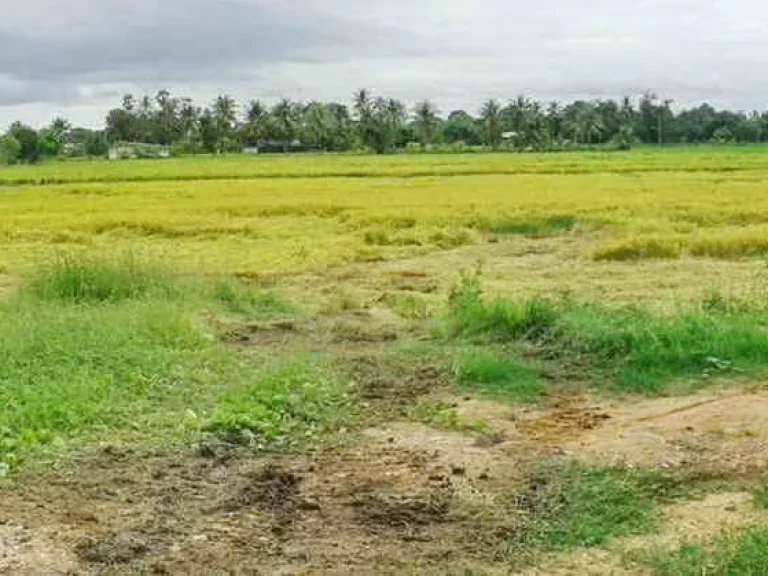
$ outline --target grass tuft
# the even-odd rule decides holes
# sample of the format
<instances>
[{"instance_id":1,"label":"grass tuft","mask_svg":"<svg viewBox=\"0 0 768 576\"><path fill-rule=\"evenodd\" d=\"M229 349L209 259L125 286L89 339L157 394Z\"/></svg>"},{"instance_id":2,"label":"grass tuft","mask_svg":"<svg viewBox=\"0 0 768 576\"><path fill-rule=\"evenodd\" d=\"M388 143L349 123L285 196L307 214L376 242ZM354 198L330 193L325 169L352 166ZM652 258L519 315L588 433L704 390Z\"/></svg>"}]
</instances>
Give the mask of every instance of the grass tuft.
<instances>
[{"instance_id":1,"label":"grass tuft","mask_svg":"<svg viewBox=\"0 0 768 576\"><path fill-rule=\"evenodd\" d=\"M620 468L591 468L576 464L548 464L540 467L530 478L528 492L516 497L517 504L523 514L521 524L510 542L512 547L535 548L554 550L585 546L589 547L602 545L610 538L646 533L655 528L660 518L660 505L673 496L677 485L673 479L659 472L640 469Z\"/></svg>"},{"instance_id":2,"label":"grass tuft","mask_svg":"<svg viewBox=\"0 0 768 576\"><path fill-rule=\"evenodd\" d=\"M464 388L476 390L507 400L515 402L534 402L545 393L545 389L541 382L538 371L513 359L497 355L489 352L475 350L466 352L460 357L454 369L459 385Z\"/></svg>"},{"instance_id":3,"label":"grass tuft","mask_svg":"<svg viewBox=\"0 0 768 576\"><path fill-rule=\"evenodd\" d=\"M680 257L682 251L680 243L676 240L665 238L652 238L637 238L604 246L594 251L591 257L597 261L635 261L649 259L675 259Z\"/></svg>"},{"instance_id":4,"label":"grass tuft","mask_svg":"<svg viewBox=\"0 0 768 576\"><path fill-rule=\"evenodd\" d=\"M109 257L81 254L67 254L59 255L48 261L40 263L35 270L25 288L27 292L42 300L58 300L76 303L89 302L114 302L148 296L167 296L176 291L173 275L168 269L158 264L144 260L131 253L126 253L120 256Z\"/></svg>"},{"instance_id":5,"label":"grass tuft","mask_svg":"<svg viewBox=\"0 0 768 576\"><path fill-rule=\"evenodd\" d=\"M212 292L212 297L226 308L230 313L254 316L267 316L291 314L295 312L293 305L274 292L266 290L257 290L240 282L232 280L222 280L215 285Z\"/></svg>"},{"instance_id":6,"label":"grass tuft","mask_svg":"<svg viewBox=\"0 0 768 576\"><path fill-rule=\"evenodd\" d=\"M543 299L534 299L520 304L504 299L497 299L487 303L484 299L479 274L463 274L458 286L453 289L449 297L449 313L447 317L447 327L449 334L465 336L488 336L505 339L524 338L537 338L548 332L552 327L558 316L558 311L551 301Z\"/></svg>"},{"instance_id":7,"label":"grass tuft","mask_svg":"<svg viewBox=\"0 0 768 576\"><path fill-rule=\"evenodd\" d=\"M570 216L560 216L556 215L536 220L514 220L494 222L489 228L489 232L500 235L523 235L533 237L544 237L560 234L574 230L578 224L577 218Z\"/></svg>"}]
</instances>

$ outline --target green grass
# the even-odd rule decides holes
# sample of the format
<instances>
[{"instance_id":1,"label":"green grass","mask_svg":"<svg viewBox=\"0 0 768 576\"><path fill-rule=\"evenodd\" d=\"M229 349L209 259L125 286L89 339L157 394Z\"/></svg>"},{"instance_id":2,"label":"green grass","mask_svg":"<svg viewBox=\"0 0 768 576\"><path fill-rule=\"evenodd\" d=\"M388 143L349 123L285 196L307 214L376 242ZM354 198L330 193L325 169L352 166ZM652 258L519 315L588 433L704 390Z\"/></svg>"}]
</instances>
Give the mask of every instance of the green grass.
<instances>
[{"instance_id":1,"label":"green grass","mask_svg":"<svg viewBox=\"0 0 768 576\"><path fill-rule=\"evenodd\" d=\"M197 326L193 315L179 303L128 299L118 304L64 305L54 302L16 300L0 305L0 402L4 407L0 420L0 461L13 466L31 449L54 443L58 444L99 431L135 430L141 434L149 434L168 425L178 424L187 410L199 411L214 388L225 385L240 374L235 359L210 342Z\"/></svg>"},{"instance_id":2,"label":"green grass","mask_svg":"<svg viewBox=\"0 0 768 576\"><path fill-rule=\"evenodd\" d=\"M588 151L584 152L511 154L505 153L452 154L448 157L438 154L377 156L340 154L267 155L255 157L245 155L199 156L168 159L111 162L104 160L86 160L55 162L34 166L0 167L0 185L30 185L95 182L219 180L269 178L388 177L512 174L563 174L669 172L721 172L727 175L734 172L764 169L766 164L765 146L699 146L660 149L640 148L627 152Z\"/></svg>"},{"instance_id":3,"label":"green grass","mask_svg":"<svg viewBox=\"0 0 768 576\"><path fill-rule=\"evenodd\" d=\"M753 491L755 505L761 509L768 510L768 482L764 481Z\"/></svg>"},{"instance_id":4,"label":"green grass","mask_svg":"<svg viewBox=\"0 0 768 576\"><path fill-rule=\"evenodd\" d=\"M757 303L711 306L711 296L700 306L692 306L669 315L655 313L637 306L608 307L600 304L536 299L520 302L503 299L484 299L478 276L464 276L458 288L452 292L445 324L448 334L457 337L503 341L525 341L535 344L542 356L592 371L597 381L609 379L614 387L622 391L654 393L664 392L672 381L686 379L700 383L714 376L746 371L757 372L768 366L768 312Z\"/></svg>"},{"instance_id":5,"label":"green grass","mask_svg":"<svg viewBox=\"0 0 768 576\"><path fill-rule=\"evenodd\" d=\"M209 422L204 426L207 431L222 437L239 442L244 440L251 441L261 448L285 447L300 440L330 432L342 423L351 421L354 409L354 396L350 383L340 378L327 365L309 360L285 362L262 374L250 384L222 395L218 400Z\"/></svg>"},{"instance_id":6,"label":"green grass","mask_svg":"<svg viewBox=\"0 0 768 576\"><path fill-rule=\"evenodd\" d=\"M471 350L463 353L458 360L454 368L458 383L462 388L479 391L508 401L525 403L534 402L545 393L545 389L540 379L540 375L538 371L510 357L496 354L492 352L479 350Z\"/></svg>"},{"instance_id":7,"label":"green grass","mask_svg":"<svg viewBox=\"0 0 768 576\"><path fill-rule=\"evenodd\" d=\"M484 299L479 274L463 274L459 285L451 293L449 299L449 312L446 318L446 328L449 335L469 337L484 336L505 340L520 338L537 338L550 331L557 321L559 312L550 300L534 299L519 304L506 299L496 299L488 302Z\"/></svg>"},{"instance_id":8,"label":"green grass","mask_svg":"<svg viewBox=\"0 0 768 576\"><path fill-rule=\"evenodd\" d=\"M217 341L202 312L216 305L247 314L275 314L294 310L275 293L250 290L238 284L219 285L212 291L201 290L202 283L180 283L162 269L132 257L113 259L71 255L39 266L16 294L0 303L0 403L5 407L0 415L0 475L13 469L38 452L96 440L122 438L153 443L172 443L199 437L206 422L212 432L240 426L259 439L259 447L287 444L283 438L317 432L343 417L342 405L347 399L341 382L329 371L305 364L288 365L283 359L279 368L258 376L275 361L256 352L246 355Z\"/></svg>"},{"instance_id":9,"label":"green grass","mask_svg":"<svg viewBox=\"0 0 768 576\"><path fill-rule=\"evenodd\" d=\"M89 302L112 302L149 296L169 296L176 290L173 274L165 267L138 257L131 252L115 256L100 256L84 254L64 254L58 255L49 260L38 263L31 277L25 285L25 291L43 300L62 300L76 303Z\"/></svg>"},{"instance_id":10,"label":"green grass","mask_svg":"<svg viewBox=\"0 0 768 576\"><path fill-rule=\"evenodd\" d=\"M662 576L765 576L768 572L768 527L756 527L739 534L725 536L709 545L687 544L675 551L659 553L649 562L657 575Z\"/></svg>"},{"instance_id":11,"label":"green grass","mask_svg":"<svg viewBox=\"0 0 768 576\"><path fill-rule=\"evenodd\" d=\"M614 468L590 468L575 464L543 465L531 478L529 492L518 498L525 514L521 528L510 544L514 546L533 547L552 550L603 545L611 538L650 532L655 528L660 518L660 504L678 495L678 487L675 480L659 472L640 469Z\"/></svg>"},{"instance_id":12,"label":"green grass","mask_svg":"<svg viewBox=\"0 0 768 576\"><path fill-rule=\"evenodd\" d=\"M213 286L212 295L214 300L222 304L229 313L258 317L294 314L295 310L294 306L274 292L269 290L257 289L235 280L221 280Z\"/></svg>"}]
</instances>

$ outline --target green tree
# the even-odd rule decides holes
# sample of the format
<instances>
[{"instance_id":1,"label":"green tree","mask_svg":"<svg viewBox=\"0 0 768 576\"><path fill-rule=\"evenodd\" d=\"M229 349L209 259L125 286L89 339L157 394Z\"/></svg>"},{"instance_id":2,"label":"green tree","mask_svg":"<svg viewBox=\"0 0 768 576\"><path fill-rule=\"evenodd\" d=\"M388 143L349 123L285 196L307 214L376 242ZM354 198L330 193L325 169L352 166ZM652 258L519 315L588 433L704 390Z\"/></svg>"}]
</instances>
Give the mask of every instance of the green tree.
<instances>
[{"instance_id":1,"label":"green tree","mask_svg":"<svg viewBox=\"0 0 768 576\"><path fill-rule=\"evenodd\" d=\"M423 148L426 148L434 143L440 127L441 121L438 110L431 102L424 100L416 105L414 112L415 118L415 127L420 141Z\"/></svg>"},{"instance_id":2,"label":"green tree","mask_svg":"<svg viewBox=\"0 0 768 576\"><path fill-rule=\"evenodd\" d=\"M443 138L446 142L453 143L462 142L469 145L478 145L482 143L482 134L477 122L472 116L463 110L458 110L450 113L447 119L442 125Z\"/></svg>"},{"instance_id":3,"label":"green tree","mask_svg":"<svg viewBox=\"0 0 768 576\"><path fill-rule=\"evenodd\" d=\"M301 110L299 106L287 99L282 99L279 103L274 106L270 113L272 120L272 137L276 140L282 143L284 152L288 150L288 147L298 139L301 123Z\"/></svg>"},{"instance_id":4,"label":"green tree","mask_svg":"<svg viewBox=\"0 0 768 576\"><path fill-rule=\"evenodd\" d=\"M237 104L230 96L222 95L217 97L213 104L211 113L215 132L215 149L216 153L222 153L232 149L235 143L235 133L237 118Z\"/></svg>"},{"instance_id":5,"label":"green tree","mask_svg":"<svg viewBox=\"0 0 768 576\"><path fill-rule=\"evenodd\" d=\"M484 134L484 142L494 150L498 149L502 139L502 120L501 107L497 101L492 99L486 102L481 109L480 116Z\"/></svg>"},{"instance_id":6,"label":"green tree","mask_svg":"<svg viewBox=\"0 0 768 576\"><path fill-rule=\"evenodd\" d=\"M17 139L10 133L8 133L0 137L0 164L15 164L20 161L21 151L21 145Z\"/></svg>"},{"instance_id":7,"label":"green tree","mask_svg":"<svg viewBox=\"0 0 768 576\"><path fill-rule=\"evenodd\" d=\"M37 132L30 127L19 122L15 122L10 128L8 133L18 142L19 146L18 158L20 162L29 163L37 163L41 156L41 148Z\"/></svg>"},{"instance_id":8,"label":"green tree","mask_svg":"<svg viewBox=\"0 0 768 576\"><path fill-rule=\"evenodd\" d=\"M248 146L253 147L257 147L264 138L267 132L269 119L269 112L266 106L259 100L253 100L249 103L246 115L246 120L242 128L242 140Z\"/></svg>"}]
</instances>

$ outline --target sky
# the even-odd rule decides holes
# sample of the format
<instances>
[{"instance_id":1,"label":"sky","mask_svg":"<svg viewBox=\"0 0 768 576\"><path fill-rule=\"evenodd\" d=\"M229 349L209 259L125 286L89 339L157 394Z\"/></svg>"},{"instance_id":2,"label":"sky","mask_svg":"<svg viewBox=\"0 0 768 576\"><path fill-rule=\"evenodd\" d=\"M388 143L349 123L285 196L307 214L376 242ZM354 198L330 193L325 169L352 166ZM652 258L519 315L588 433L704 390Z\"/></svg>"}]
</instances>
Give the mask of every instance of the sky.
<instances>
[{"instance_id":1,"label":"sky","mask_svg":"<svg viewBox=\"0 0 768 576\"><path fill-rule=\"evenodd\" d=\"M444 112L459 108L474 112L489 98L508 100L520 94L563 101L639 95L649 89L683 107L707 101L719 106L745 110L768 108L768 2L757 0L439 0L124 0L0 0L0 126L19 119L39 127L60 114L79 125L97 127L125 93L152 94L163 87L204 104L223 92L243 103L258 97L270 102L281 98L349 101L353 92L362 87L410 102L430 98Z\"/></svg>"}]
</instances>

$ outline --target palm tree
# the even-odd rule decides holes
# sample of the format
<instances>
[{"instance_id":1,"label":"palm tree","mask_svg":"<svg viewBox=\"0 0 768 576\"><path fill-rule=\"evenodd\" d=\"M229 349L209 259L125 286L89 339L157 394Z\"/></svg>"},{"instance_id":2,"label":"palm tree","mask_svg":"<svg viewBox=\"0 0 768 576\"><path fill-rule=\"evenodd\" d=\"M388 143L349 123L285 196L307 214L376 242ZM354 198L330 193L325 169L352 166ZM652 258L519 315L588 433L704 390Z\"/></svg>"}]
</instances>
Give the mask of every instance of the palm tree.
<instances>
[{"instance_id":1,"label":"palm tree","mask_svg":"<svg viewBox=\"0 0 768 576\"><path fill-rule=\"evenodd\" d=\"M296 140L298 135L300 120L300 111L297 105L296 105L288 99L284 97L272 110L271 115L274 119L279 137L283 144L283 150L287 153L288 146Z\"/></svg>"},{"instance_id":2,"label":"palm tree","mask_svg":"<svg viewBox=\"0 0 768 576\"><path fill-rule=\"evenodd\" d=\"M217 153L221 153L231 146L232 138L237 120L237 104L230 96L218 96L214 103L212 112L213 120L216 133L216 149Z\"/></svg>"},{"instance_id":3,"label":"palm tree","mask_svg":"<svg viewBox=\"0 0 768 576\"><path fill-rule=\"evenodd\" d=\"M491 146L493 150L497 149L501 141L502 130L501 123L501 105L495 100L491 99L484 104L481 110L481 121L484 128L486 144Z\"/></svg>"},{"instance_id":4,"label":"palm tree","mask_svg":"<svg viewBox=\"0 0 768 576\"><path fill-rule=\"evenodd\" d=\"M435 136L439 128L440 122L439 112L431 102L426 100L417 104L415 108L415 122L416 128L420 136L422 147L426 148L434 142Z\"/></svg>"}]
</instances>

